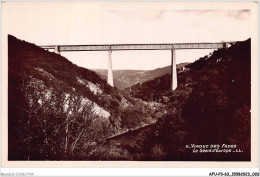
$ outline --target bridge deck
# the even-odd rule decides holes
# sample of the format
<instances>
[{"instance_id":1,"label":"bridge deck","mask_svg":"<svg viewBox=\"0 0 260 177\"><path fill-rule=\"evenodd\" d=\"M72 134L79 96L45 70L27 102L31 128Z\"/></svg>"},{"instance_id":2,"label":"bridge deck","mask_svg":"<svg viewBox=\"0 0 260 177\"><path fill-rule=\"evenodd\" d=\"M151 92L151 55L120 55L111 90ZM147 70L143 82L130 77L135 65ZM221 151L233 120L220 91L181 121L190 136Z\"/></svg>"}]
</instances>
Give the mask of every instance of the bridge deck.
<instances>
[{"instance_id":1,"label":"bridge deck","mask_svg":"<svg viewBox=\"0 0 260 177\"><path fill-rule=\"evenodd\" d=\"M225 47L225 43L176 43L172 44L114 44L108 45L110 44L98 45L56 45L57 47L58 46L60 51L108 51L113 50L111 51L122 50L162 50L181 49L216 49ZM55 45L50 45L48 46L41 46L42 48L47 49L55 49Z\"/></svg>"}]
</instances>

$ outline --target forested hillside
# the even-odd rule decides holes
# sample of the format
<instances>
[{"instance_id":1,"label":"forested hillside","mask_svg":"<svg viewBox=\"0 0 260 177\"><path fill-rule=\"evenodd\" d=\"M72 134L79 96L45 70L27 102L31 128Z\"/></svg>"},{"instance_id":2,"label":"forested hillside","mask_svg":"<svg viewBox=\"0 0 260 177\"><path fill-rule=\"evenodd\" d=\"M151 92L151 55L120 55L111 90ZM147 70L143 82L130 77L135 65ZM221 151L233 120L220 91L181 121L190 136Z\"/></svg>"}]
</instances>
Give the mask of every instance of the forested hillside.
<instances>
[{"instance_id":1,"label":"forested hillside","mask_svg":"<svg viewBox=\"0 0 260 177\"><path fill-rule=\"evenodd\" d=\"M238 42L227 49L219 49L208 55L203 57L192 63L178 69L178 88L171 92L171 74L166 74L135 85L122 91L110 86L94 72L76 65L60 55L45 50L33 44L18 39L12 36L8 36L8 160L15 160L149 160L169 160L173 161L194 160L204 160L246 161L250 160L251 136L250 132L251 128L251 51L250 39L243 42ZM221 145L221 150L223 144L235 146L239 152L221 153L193 153L191 148L186 148L192 145ZM141 75L137 78L147 78Z\"/></svg>"},{"instance_id":2,"label":"forested hillside","mask_svg":"<svg viewBox=\"0 0 260 177\"><path fill-rule=\"evenodd\" d=\"M125 96L118 90L110 86L94 72L75 65L65 58L55 53L46 51L38 46L19 40L12 36L8 36L8 140L8 152L9 160L67 160L83 160L92 159L96 160L109 159L123 159L128 158L127 153L119 148L105 147L103 145L107 137L146 125L157 120L157 117L153 116L151 112L162 109L159 104L150 104L139 99L132 98Z\"/></svg>"},{"instance_id":3,"label":"forested hillside","mask_svg":"<svg viewBox=\"0 0 260 177\"><path fill-rule=\"evenodd\" d=\"M157 159L166 160L250 160L250 145L251 97L251 54L250 39L243 42L238 42L227 50L223 49L216 50L211 54L201 58L193 63L187 65L185 69L178 71L178 88L174 91L170 91L171 78L170 73L149 81L131 87L130 95L148 101L154 100L161 103L167 107L168 114L163 117L155 129L146 133L141 133L144 140L150 144L148 150L146 144L138 145L138 147L146 147L140 152L136 154L136 158L153 160ZM186 145L197 144L201 145L210 144L228 144L237 145L235 146L243 152L221 153L192 153L190 149L185 148Z\"/></svg>"}]
</instances>

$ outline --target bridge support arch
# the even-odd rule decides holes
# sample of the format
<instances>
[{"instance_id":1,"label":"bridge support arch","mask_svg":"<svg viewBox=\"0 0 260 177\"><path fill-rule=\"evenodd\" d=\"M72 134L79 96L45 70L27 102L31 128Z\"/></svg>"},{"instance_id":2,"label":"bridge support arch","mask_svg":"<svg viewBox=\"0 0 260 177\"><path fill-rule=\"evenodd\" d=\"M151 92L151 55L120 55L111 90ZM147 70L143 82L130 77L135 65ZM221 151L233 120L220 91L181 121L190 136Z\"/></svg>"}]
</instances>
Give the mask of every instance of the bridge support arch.
<instances>
[{"instance_id":1,"label":"bridge support arch","mask_svg":"<svg viewBox=\"0 0 260 177\"><path fill-rule=\"evenodd\" d=\"M110 86L114 87L113 78L112 63L112 50L109 50L108 53L108 75L107 82Z\"/></svg>"},{"instance_id":2,"label":"bridge support arch","mask_svg":"<svg viewBox=\"0 0 260 177\"><path fill-rule=\"evenodd\" d=\"M176 60L176 56L175 49L172 49L171 52L171 76L172 74L171 89L172 91L176 89L177 87L177 75Z\"/></svg>"}]
</instances>

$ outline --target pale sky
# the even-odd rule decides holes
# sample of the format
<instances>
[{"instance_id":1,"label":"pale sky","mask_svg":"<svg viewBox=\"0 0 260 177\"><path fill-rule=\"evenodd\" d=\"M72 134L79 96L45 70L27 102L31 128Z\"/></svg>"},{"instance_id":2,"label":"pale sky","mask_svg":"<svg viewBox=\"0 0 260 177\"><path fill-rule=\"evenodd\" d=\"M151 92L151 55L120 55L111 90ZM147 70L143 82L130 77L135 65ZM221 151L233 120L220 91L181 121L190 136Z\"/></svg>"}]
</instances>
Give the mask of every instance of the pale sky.
<instances>
[{"instance_id":1,"label":"pale sky","mask_svg":"<svg viewBox=\"0 0 260 177\"><path fill-rule=\"evenodd\" d=\"M65 3L43 2L33 2L14 3L4 3L5 10L3 16L7 18L6 28L8 34L12 34L18 38L38 45L75 44L100 44L163 43L206 42L237 41L245 40L250 37L250 11L245 9L215 10L210 9L198 10L184 10L176 7L174 3L130 3L126 4L122 3L105 3L69 2ZM167 66L171 64L170 51L112 51L113 69L142 69L147 70ZM76 64L83 67L91 69L107 69L108 52L62 52L61 54ZM177 63L188 62L192 62L199 58L212 52L212 50L177 50L176 54L177 58Z\"/></svg>"}]
</instances>

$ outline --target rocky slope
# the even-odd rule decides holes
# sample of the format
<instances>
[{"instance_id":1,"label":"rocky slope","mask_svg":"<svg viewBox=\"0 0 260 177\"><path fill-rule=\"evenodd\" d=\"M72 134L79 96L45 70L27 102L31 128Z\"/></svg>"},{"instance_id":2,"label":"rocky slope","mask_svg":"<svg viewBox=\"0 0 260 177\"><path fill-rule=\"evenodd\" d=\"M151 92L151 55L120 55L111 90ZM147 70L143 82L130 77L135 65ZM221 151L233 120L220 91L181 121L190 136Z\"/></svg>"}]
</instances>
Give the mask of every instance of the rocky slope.
<instances>
[{"instance_id":1,"label":"rocky slope","mask_svg":"<svg viewBox=\"0 0 260 177\"><path fill-rule=\"evenodd\" d=\"M19 40L12 36L8 36L8 106L9 158L10 160L65 159L96 159L94 160L103 159L107 156L95 155L97 149L102 147L102 143L106 138L115 134L146 125L157 120L156 116L152 115L152 112L162 109L160 104L151 104L142 100L125 96L117 89L110 86L94 72L78 66L58 54L46 51L38 46ZM125 153L117 149L121 155ZM110 158L122 158L114 156Z\"/></svg>"}]
</instances>

